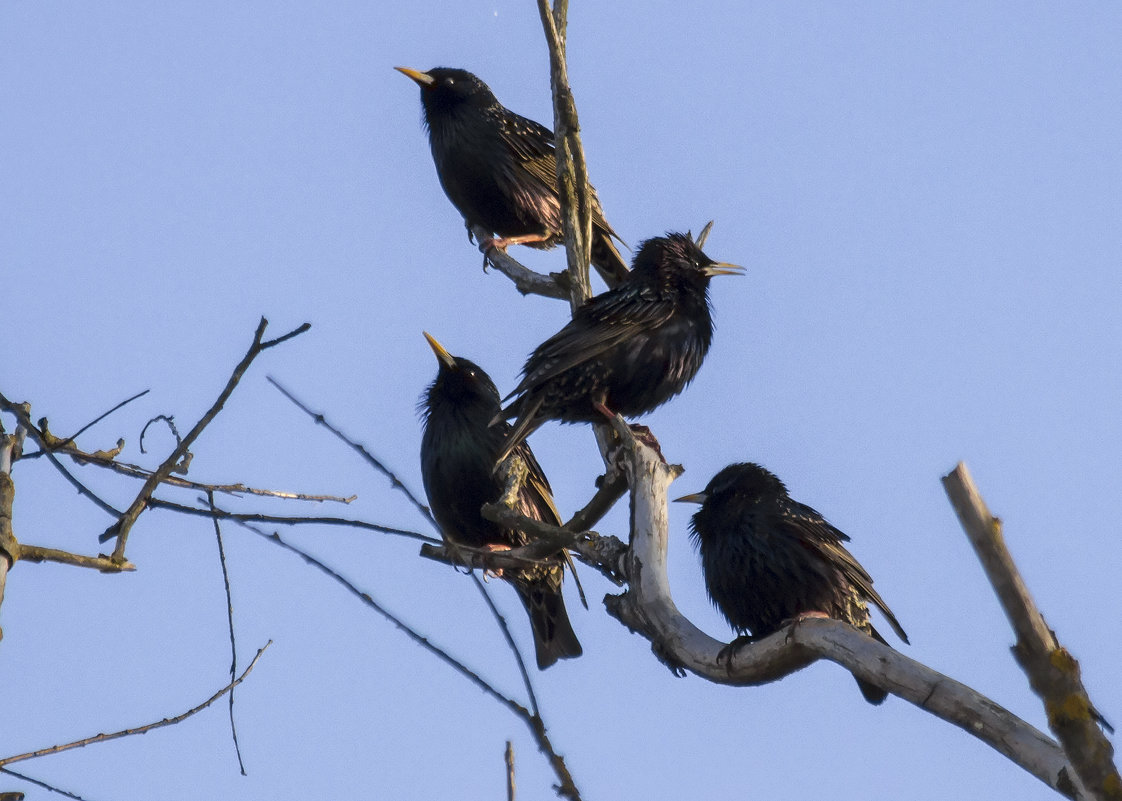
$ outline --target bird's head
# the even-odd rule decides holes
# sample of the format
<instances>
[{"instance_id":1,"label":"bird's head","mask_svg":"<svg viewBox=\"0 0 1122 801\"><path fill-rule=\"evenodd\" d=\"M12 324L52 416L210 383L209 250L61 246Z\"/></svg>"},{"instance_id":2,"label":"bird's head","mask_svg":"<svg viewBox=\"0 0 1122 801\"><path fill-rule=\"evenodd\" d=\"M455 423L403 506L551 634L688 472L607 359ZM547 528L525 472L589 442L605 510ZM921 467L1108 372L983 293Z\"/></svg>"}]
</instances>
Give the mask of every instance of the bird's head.
<instances>
[{"instance_id":1,"label":"bird's head","mask_svg":"<svg viewBox=\"0 0 1122 801\"><path fill-rule=\"evenodd\" d=\"M710 277L717 275L740 275L744 273L744 268L737 265L715 261L705 254L690 235L679 233L668 233L664 236L651 238L641 243L633 264L633 272L642 275L655 275L665 277L671 275L700 279L707 282Z\"/></svg>"},{"instance_id":2,"label":"bird's head","mask_svg":"<svg viewBox=\"0 0 1122 801\"><path fill-rule=\"evenodd\" d=\"M434 337L424 331L425 337L437 358L439 365L437 376L422 397L419 404L419 410L426 419L438 405L444 405L464 411L475 410L489 422L501 406L498 390L489 375L475 363L465 358L452 356Z\"/></svg>"},{"instance_id":3,"label":"bird's head","mask_svg":"<svg viewBox=\"0 0 1122 801\"><path fill-rule=\"evenodd\" d=\"M711 502L715 507L726 503L734 497L739 497L746 503L751 503L766 497L787 495L786 487L778 477L758 464L752 463L735 463L724 468L711 479L702 492L690 494L674 499L677 502L687 502L700 504L704 507Z\"/></svg>"},{"instance_id":4,"label":"bird's head","mask_svg":"<svg viewBox=\"0 0 1122 801\"><path fill-rule=\"evenodd\" d=\"M394 68L416 82L420 87L426 123L431 126L434 116L453 113L467 108L476 107L485 108L499 103L487 85L475 75L462 69L439 67L424 72L405 67Z\"/></svg>"}]
</instances>

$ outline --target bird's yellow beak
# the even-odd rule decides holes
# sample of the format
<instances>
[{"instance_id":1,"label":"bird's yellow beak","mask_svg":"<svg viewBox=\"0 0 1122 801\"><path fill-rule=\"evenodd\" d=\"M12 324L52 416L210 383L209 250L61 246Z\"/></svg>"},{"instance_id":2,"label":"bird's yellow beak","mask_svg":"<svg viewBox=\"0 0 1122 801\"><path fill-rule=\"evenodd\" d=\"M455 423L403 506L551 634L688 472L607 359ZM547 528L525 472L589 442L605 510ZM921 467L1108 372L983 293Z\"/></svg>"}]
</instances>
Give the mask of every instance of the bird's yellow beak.
<instances>
[{"instance_id":1,"label":"bird's yellow beak","mask_svg":"<svg viewBox=\"0 0 1122 801\"><path fill-rule=\"evenodd\" d=\"M744 267L733 264L721 262L706 265L702 271L708 276L727 275L744 275L746 271Z\"/></svg>"},{"instance_id":2,"label":"bird's yellow beak","mask_svg":"<svg viewBox=\"0 0 1122 801\"><path fill-rule=\"evenodd\" d=\"M682 496L673 500L676 502L685 502L701 504L704 503L707 498L707 494L703 492L699 492Z\"/></svg>"},{"instance_id":3,"label":"bird's yellow beak","mask_svg":"<svg viewBox=\"0 0 1122 801\"><path fill-rule=\"evenodd\" d=\"M399 66L393 68L413 80L423 88L429 88L434 84L435 80L433 77L426 73L415 69Z\"/></svg>"},{"instance_id":4,"label":"bird's yellow beak","mask_svg":"<svg viewBox=\"0 0 1122 801\"><path fill-rule=\"evenodd\" d=\"M454 368L456 364L454 357L433 337L427 332L422 332L428 342L434 353L442 365L449 368Z\"/></svg>"}]
</instances>

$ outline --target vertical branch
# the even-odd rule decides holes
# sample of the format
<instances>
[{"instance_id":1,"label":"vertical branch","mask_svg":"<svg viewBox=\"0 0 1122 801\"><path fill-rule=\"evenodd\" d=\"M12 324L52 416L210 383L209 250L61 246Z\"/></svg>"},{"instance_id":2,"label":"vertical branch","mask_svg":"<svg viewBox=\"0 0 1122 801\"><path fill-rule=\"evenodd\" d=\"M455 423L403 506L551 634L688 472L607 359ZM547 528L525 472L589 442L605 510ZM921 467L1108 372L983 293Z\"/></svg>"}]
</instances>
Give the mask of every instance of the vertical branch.
<instances>
[{"instance_id":1,"label":"vertical branch","mask_svg":"<svg viewBox=\"0 0 1122 801\"><path fill-rule=\"evenodd\" d=\"M26 431L22 425L18 425L15 434L6 434L0 423L0 608L2 608L8 571L19 557L19 545L15 538L12 522L14 499L14 483L11 477L12 464L20 458ZM22 404L25 415L30 412L28 404ZM0 627L0 640L4 636Z\"/></svg>"},{"instance_id":2,"label":"vertical branch","mask_svg":"<svg viewBox=\"0 0 1122 801\"><path fill-rule=\"evenodd\" d=\"M587 165L579 134L579 123L575 103L568 80L565 50L565 35L567 20L567 0L555 0L552 12L548 0L537 1L550 55L557 174L562 220L571 285L571 307L574 311L591 296L589 269L591 249L592 211Z\"/></svg>"},{"instance_id":3,"label":"vertical branch","mask_svg":"<svg viewBox=\"0 0 1122 801\"><path fill-rule=\"evenodd\" d=\"M943 481L946 492L1018 639L1013 651L1033 690L1043 701L1049 724L1069 759L1074 770L1091 797L1097 799L1122 799L1122 780L1113 762L1113 748L1097 724L1099 717L1081 681L1078 663L1050 630L1030 594L1005 544L999 520L991 515L964 464L960 463Z\"/></svg>"},{"instance_id":4,"label":"vertical branch","mask_svg":"<svg viewBox=\"0 0 1122 801\"><path fill-rule=\"evenodd\" d=\"M516 786L515 783L515 770L514 753L512 741L507 740L505 750L505 761L507 773L507 801L515 801Z\"/></svg>"},{"instance_id":5,"label":"vertical branch","mask_svg":"<svg viewBox=\"0 0 1122 801\"><path fill-rule=\"evenodd\" d=\"M214 495L212 490L208 490L206 495L209 509L214 515L212 519L217 541L220 563L227 603L227 615L231 652L230 677L232 681L237 676L237 654L231 589L222 533L218 516L215 512ZM234 690L231 689L228 698L228 708L231 733L241 775L247 775L244 767L244 763L240 751L234 714Z\"/></svg>"}]
</instances>

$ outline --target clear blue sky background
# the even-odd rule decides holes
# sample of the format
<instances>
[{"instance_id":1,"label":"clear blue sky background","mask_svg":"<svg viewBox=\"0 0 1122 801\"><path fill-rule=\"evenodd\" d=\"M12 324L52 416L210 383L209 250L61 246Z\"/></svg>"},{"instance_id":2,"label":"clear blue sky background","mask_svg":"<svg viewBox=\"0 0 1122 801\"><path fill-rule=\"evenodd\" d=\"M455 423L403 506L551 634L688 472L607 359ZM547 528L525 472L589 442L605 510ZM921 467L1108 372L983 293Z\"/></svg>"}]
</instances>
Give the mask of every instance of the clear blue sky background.
<instances>
[{"instance_id":1,"label":"clear blue sky background","mask_svg":"<svg viewBox=\"0 0 1122 801\"><path fill-rule=\"evenodd\" d=\"M938 482L961 458L971 466L1048 621L1082 662L1088 686L1107 718L1122 724L1119 521L1122 214L1122 6L1036 3L797 4L574 2L569 36L571 73L593 179L611 223L629 243L717 220L708 253L749 267L748 277L714 281L716 344L692 387L648 418L669 459L688 468L674 488L696 492L728 461L759 460L842 528L912 638L906 653L985 693L1041 728L1044 714L1009 655L1012 636ZM275 335L310 320L312 332L262 357L194 450L193 479L360 497L345 510L225 500L227 506L280 513L332 513L425 530L402 496L265 383L271 373L376 452L419 490L417 397L436 370L421 329L486 367L503 390L512 387L525 355L566 320L565 304L519 296L501 275L485 274L436 178L419 120L418 89L390 67L464 66L480 74L511 109L550 123L547 54L533 3L6 3L0 11L0 274L5 292L0 388L66 435L137 390L153 392L81 438L91 451L126 437L125 459L155 466L174 442L158 429L141 455L137 435L148 417L171 413L185 432L212 402L265 314ZM233 526L225 528L241 664L270 637L275 643L238 695L239 730L249 777L238 776L222 705L171 729L15 766L91 799L501 798L504 740L515 740L520 798L550 799L552 776L516 719L298 559ZM870 708L842 669L822 663L769 687L736 690L670 676L641 641L604 614L599 599L613 588L584 570L592 610L569 604L586 656L535 676L551 733L587 798L1054 798L1048 789L969 736L896 699ZM2 756L158 719L190 707L224 684L229 662L225 603L211 524L150 511L128 543L139 572L114 577L56 565L15 567L1 612ZM290 536L511 693L521 693L510 656L466 577L416 556L416 542L337 528L303 528ZM108 518L79 498L43 460L16 466L16 534L25 541L92 553ZM531 438L566 513L589 498L599 463L587 429L549 425ZM672 510L671 579L680 609L718 638L731 633L706 600L682 505ZM139 487L87 467L76 473L124 506ZM512 591L494 586L523 646L528 634ZM514 252L542 270L561 269L563 253ZM625 509L599 527L625 536ZM4 777L0 788L47 794Z\"/></svg>"}]
</instances>

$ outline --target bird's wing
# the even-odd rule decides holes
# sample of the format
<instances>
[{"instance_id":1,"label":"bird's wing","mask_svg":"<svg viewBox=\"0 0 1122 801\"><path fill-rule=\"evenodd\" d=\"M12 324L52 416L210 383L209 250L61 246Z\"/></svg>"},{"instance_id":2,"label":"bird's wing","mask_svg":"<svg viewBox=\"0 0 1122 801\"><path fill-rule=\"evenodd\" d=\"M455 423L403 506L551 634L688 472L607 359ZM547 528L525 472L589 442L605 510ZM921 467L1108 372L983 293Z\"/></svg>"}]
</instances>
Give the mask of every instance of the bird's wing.
<instances>
[{"instance_id":1,"label":"bird's wing","mask_svg":"<svg viewBox=\"0 0 1122 801\"><path fill-rule=\"evenodd\" d=\"M518 163L547 189L555 195L557 194L556 161L553 131L532 120L513 113L508 113L502 117L502 137Z\"/></svg>"},{"instance_id":2,"label":"bird's wing","mask_svg":"<svg viewBox=\"0 0 1122 801\"><path fill-rule=\"evenodd\" d=\"M572 321L538 347L527 361L523 379L507 398L523 392L533 386L549 380L571 368L596 357L637 334L653 330L666 323L674 316L673 303L662 303L652 299L635 302L642 297L633 291L623 292L611 291L590 300Z\"/></svg>"},{"instance_id":3,"label":"bird's wing","mask_svg":"<svg viewBox=\"0 0 1122 801\"><path fill-rule=\"evenodd\" d=\"M877 606L900 638L908 644L907 636L893 613L875 589L870 575L842 543L850 540L846 534L829 523L813 508L797 502L791 502L784 515L782 524L813 550L820 551L826 560L840 568L848 581L859 593Z\"/></svg>"},{"instance_id":4,"label":"bird's wing","mask_svg":"<svg viewBox=\"0 0 1122 801\"><path fill-rule=\"evenodd\" d=\"M551 488L543 470L534 455L528 444L523 441L513 451L523 459L529 470L519 496L519 511L525 516L535 518L549 524L559 526L561 525L560 515L554 503L551 492Z\"/></svg>"}]
</instances>

